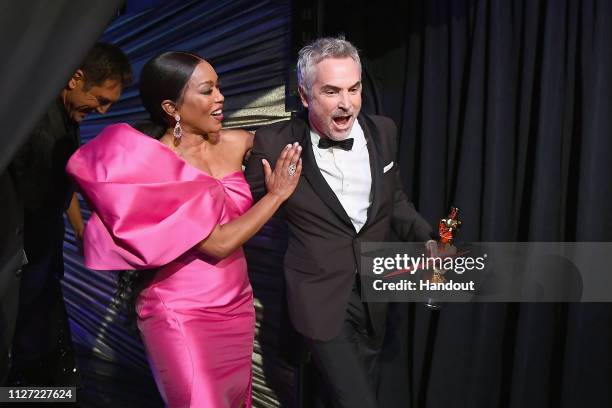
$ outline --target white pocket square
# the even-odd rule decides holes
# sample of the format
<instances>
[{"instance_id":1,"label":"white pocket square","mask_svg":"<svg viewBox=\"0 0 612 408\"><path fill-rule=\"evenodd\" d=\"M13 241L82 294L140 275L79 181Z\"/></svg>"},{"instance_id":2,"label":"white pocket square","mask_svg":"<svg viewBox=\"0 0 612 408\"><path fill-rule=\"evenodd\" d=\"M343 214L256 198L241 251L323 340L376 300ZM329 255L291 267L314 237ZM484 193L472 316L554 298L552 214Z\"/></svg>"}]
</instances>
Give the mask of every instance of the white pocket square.
<instances>
[{"instance_id":1,"label":"white pocket square","mask_svg":"<svg viewBox=\"0 0 612 408\"><path fill-rule=\"evenodd\" d=\"M383 173L386 173L393 167L394 163L392 160L389 164L385 165L383 169Z\"/></svg>"}]
</instances>

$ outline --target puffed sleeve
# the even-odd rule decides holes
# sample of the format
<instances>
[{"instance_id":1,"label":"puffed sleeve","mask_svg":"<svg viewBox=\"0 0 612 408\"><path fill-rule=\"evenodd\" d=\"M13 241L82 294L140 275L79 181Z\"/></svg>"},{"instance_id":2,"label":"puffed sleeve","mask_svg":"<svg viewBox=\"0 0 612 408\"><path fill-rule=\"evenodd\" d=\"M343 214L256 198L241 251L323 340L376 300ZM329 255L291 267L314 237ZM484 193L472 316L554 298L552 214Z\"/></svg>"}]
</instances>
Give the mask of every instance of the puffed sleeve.
<instances>
[{"instance_id":1,"label":"puffed sleeve","mask_svg":"<svg viewBox=\"0 0 612 408\"><path fill-rule=\"evenodd\" d=\"M93 211L84 233L84 245L85 265L91 269L102 270L141 269L153 268L169 263L206 238L221 220L224 204L224 190L218 181L186 163L165 146L125 124L108 126L96 138L80 148L70 159L67 166L67 173L74 179Z\"/></svg>"}]
</instances>

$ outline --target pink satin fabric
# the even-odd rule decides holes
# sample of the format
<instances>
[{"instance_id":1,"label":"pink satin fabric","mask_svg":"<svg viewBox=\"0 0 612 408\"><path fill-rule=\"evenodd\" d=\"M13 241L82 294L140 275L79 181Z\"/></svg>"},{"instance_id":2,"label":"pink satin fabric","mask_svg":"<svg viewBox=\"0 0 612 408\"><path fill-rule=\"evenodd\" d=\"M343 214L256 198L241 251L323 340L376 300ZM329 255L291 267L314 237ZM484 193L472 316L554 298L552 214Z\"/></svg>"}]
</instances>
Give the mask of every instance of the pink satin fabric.
<instances>
[{"instance_id":1,"label":"pink satin fabric","mask_svg":"<svg viewBox=\"0 0 612 408\"><path fill-rule=\"evenodd\" d=\"M84 234L85 265L96 270L153 269L143 273L155 273L153 280L143 291L137 301L138 324L160 393L169 407L231 408L251 405L251 365L255 320L252 291L242 248L223 260L212 259L192 248L208 235L217 224L224 224L244 213L253 204L249 188L240 170L218 180L191 166L162 144L125 124L108 126L94 139L79 149L68 162L67 170L77 183L93 211Z\"/></svg>"}]
</instances>

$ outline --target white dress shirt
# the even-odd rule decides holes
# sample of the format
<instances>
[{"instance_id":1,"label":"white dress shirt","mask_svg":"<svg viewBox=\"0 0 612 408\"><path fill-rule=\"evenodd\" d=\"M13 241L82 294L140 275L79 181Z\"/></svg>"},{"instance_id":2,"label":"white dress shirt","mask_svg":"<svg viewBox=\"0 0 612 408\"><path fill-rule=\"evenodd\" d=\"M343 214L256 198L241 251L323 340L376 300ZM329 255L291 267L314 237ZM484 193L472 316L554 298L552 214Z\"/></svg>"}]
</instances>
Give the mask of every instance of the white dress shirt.
<instances>
[{"instance_id":1,"label":"white dress shirt","mask_svg":"<svg viewBox=\"0 0 612 408\"><path fill-rule=\"evenodd\" d=\"M310 134L315 159L322 175L335 194L345 210L357 232L362 228L366 221L368 210L371 204L371 177L368 148L363 130L356 119L348 137L354 139L353 147L349 152L337 147L322 149L317 146L321 136L311 129Z\"/></svg>"}]
</instances>

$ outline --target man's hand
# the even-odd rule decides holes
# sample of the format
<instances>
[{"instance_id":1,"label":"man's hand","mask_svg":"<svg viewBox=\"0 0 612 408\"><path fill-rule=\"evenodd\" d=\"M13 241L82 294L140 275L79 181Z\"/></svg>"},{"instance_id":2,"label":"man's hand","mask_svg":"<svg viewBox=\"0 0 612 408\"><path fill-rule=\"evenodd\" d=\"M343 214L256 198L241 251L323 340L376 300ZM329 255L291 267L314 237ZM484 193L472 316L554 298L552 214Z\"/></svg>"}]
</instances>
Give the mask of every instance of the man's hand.
<instances>
[{"instance_id":1,"label":"man's hand","mask_svg":"<svg viewBox=\"0 0 612 408\"><path fill-rule=\"evenodd\" d=\"M74 193L71 200L68 210L66 212L69 221L71 225L74 232L76 244L80 254L83 255L83 242L84 224L78 200L77 194Z\"/></svg>"},{"instance_id":2,"label":"man's hand","mask_svg":"<svg viewBox=\"0 0 612 408\"><path fill-rule=\"evenodd\" d=\"M83 255L83 238L84 228L74 229L73 227L75 238L76 243L79 253L79 254Z\"/></svg>"}]
</instances>

